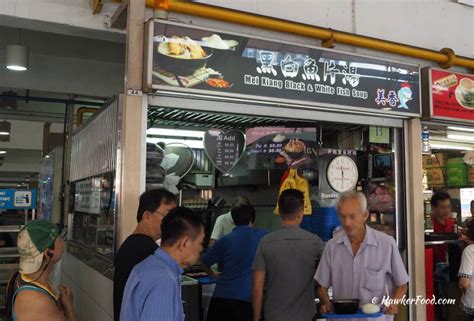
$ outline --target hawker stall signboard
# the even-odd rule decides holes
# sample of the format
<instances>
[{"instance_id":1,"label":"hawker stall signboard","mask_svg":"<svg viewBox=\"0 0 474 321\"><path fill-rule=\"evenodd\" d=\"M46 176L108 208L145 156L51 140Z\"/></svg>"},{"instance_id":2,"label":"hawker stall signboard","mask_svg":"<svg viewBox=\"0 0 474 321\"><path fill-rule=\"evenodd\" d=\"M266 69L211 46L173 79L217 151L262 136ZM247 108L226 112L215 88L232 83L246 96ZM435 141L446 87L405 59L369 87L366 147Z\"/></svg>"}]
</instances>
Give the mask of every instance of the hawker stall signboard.
<instances>
[{"instance_id":1,"label":"hawker stall signboard","mask_svg":"<svg viewBox=\"0 0 474 321\"><path fill-rule=\"evenodd\" d=\"M418 66L368 57L315 47L309 47L227 33L176 23L150 20L147 25L147 47L145 55L146 71L144 75L145 90L186 94L196 94L217 99L233 98L231 99L272 102L283 104L295 104L325 108L394 114L412 116L420 115L420 75Z\"/></svg>"},{"instance_id":2,"label":"hawker stall signboard","mask_svg":"<svg viewBox=\"0 0 474 321\"><path fill-rule=\"evenodd\" d=\"M428 118L450 120L462 122L474 123L474 75L455 73L445 70L427 68L422 71L424 81L426 94L424 95L423 106L424 116Z\"/></svg>"}]
</instances>

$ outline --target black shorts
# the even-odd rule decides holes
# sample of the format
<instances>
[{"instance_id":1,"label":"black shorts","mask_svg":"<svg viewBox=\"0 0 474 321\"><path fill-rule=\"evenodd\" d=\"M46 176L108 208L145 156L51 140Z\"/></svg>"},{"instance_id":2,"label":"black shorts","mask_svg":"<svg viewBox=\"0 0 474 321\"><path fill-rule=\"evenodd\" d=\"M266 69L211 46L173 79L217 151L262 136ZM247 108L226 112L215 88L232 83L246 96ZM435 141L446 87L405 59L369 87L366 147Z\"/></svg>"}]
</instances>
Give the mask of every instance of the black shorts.
<instances>
[{"instance_id":1,"label":"black shorts","mask_svg":"<svg viewBox=\"0 0 474 321\"><path fill-rule=\"evenodd\" d=\"M209 308L207 316L207 321L253 321L253 310L251 302L230 299L218 298L212 298L210 302Z\"/></svg>"}]
</instances>

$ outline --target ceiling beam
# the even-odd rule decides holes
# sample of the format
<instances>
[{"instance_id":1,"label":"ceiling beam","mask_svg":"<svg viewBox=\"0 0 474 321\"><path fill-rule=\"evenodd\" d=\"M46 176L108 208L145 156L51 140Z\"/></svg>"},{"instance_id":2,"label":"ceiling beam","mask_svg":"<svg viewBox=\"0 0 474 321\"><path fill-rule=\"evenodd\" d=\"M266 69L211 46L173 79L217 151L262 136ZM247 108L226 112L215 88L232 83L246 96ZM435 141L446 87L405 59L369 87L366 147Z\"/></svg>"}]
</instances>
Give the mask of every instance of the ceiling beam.
<instances>
[{"instance_id":1,"label":"ceiling beam","mask_svg":"<svg viewBox=\"0 0 474 321\"><path fill-rule=\"evenodd\" d=\"M127 22L127 9L129 2L129 0L123 0L119 7L116 10L111 18L110 23L111 21L111 27L117 29L123 30L126 28Z\"/></svg>"}]
</instances>

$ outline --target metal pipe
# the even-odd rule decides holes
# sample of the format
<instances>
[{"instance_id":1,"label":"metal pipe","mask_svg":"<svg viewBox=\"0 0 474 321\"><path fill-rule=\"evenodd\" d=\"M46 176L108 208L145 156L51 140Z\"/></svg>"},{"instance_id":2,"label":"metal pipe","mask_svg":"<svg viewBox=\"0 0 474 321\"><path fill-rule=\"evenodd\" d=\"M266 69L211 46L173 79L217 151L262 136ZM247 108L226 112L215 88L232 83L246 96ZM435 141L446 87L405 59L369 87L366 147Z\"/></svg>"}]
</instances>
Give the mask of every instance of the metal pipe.
<instances>
[{"instance_id":1,"label":"metal pipe","mask_svg":"<svg viewBox=\"0 0 474 321\"><path fill-rule=\"evenodd\" d=\"M0 99L7 98L7 99L11 99L27 101L46 102L64 104L85 105L90 106L94 106L101 107L105 104L105 100L103 103L84 101L73 100L63 99L52 98L36 97L26 96L4 95L0 95Z\"/></svg>"},{"instance_id":2,"label":"metal pipe","mask_svg":"<svg viewBox=\"0 0 474 321\"><path fill-rule=\"evenodd\" d=\"M93 113L93 114L98 111L96 110L98 109L94 108L80 107L77 111L77 127L79 127L81 126L83 122L83 118L85 113Z\"/></svg>"},{"instance_id":3,"label":"metal pipe","mask_svg":"<svg viewBox=\"0 0 474 321\"><path fill-rule=\"evenodd\" d=\"M169 9L173 12L202 17L217 20L271 30L281 32L289 33L323 40L323 46L330 47L335 43L345 44L380 51L422 59L436 62L443 68L449 68L454 65L474 69L474 59L466 57L456 56L453 50L446 48L437 51L365 36L357 35L333 30L325 28L287 21L229 9L221 8L203 4L192 3L181 0L169 0ZM153 7L154 0L146 0L147 6Z\"/></svg>"}]
</instances>

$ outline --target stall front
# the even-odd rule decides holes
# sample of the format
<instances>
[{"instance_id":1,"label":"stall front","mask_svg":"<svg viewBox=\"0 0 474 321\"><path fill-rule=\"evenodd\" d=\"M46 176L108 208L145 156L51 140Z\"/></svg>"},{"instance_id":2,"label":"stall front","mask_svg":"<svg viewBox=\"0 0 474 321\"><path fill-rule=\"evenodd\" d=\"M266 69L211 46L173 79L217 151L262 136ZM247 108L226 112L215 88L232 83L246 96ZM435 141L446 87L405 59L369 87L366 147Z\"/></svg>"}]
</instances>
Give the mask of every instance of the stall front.
<instances>
[{"instance_id":1,"label":"stall front","mask_svg":"<svg viewBox=\"0 0 474 321\"><path fill-rule=\"evenodd\" d=\"M457 304L449 306L428 306L427 320L443 319L450 320L465 318L461 308L461 291L458 285L458 273L461 261L461 255L466 245L466 225L474 213L471 204L474 198L474 76L430 68L422 69L423 81L423 146L424 190L423 195L425 203L425 254L427 277L427 296L431 297L434 293L437 297L456 299ZM443 201L432 196L444 192L448 193L453 201L446 200L447 206L443 209Z\"/></svg>"},{"instance_id":2,"label":"stall front","mask_svg":"<svg viewBox=\"0 0 474 321\"><path fill-rule=\"evenodd\" d=\"M208 241L216 218L230 209L234 196L246 196L257 209L257 226L274 231L280 224L276 202L281 191L289 185L305 192L305 218L301 226L327 240L340 228L334 205L338 194L350 190L362 191L368 198L370 217L368 224L394 237L407 263L407 218L410 214L406 202L411 188L406 179L408 120L420 116L420 76L418 66L330 50L229 33L164 21L150 20L146 26L145 74L144 81L148 93L147 168L146 178L147 188L165 187L179 194L181 204L195 208L205 221ZM185 272L197 279L203 272L199 264ZM200 303L195 311L187 310L187 320L199 320ZM204 294L202 305L205 311L207 298ZM401 315L407 320L409 314L405 311Z\"/></svg>"}]
</instances>

